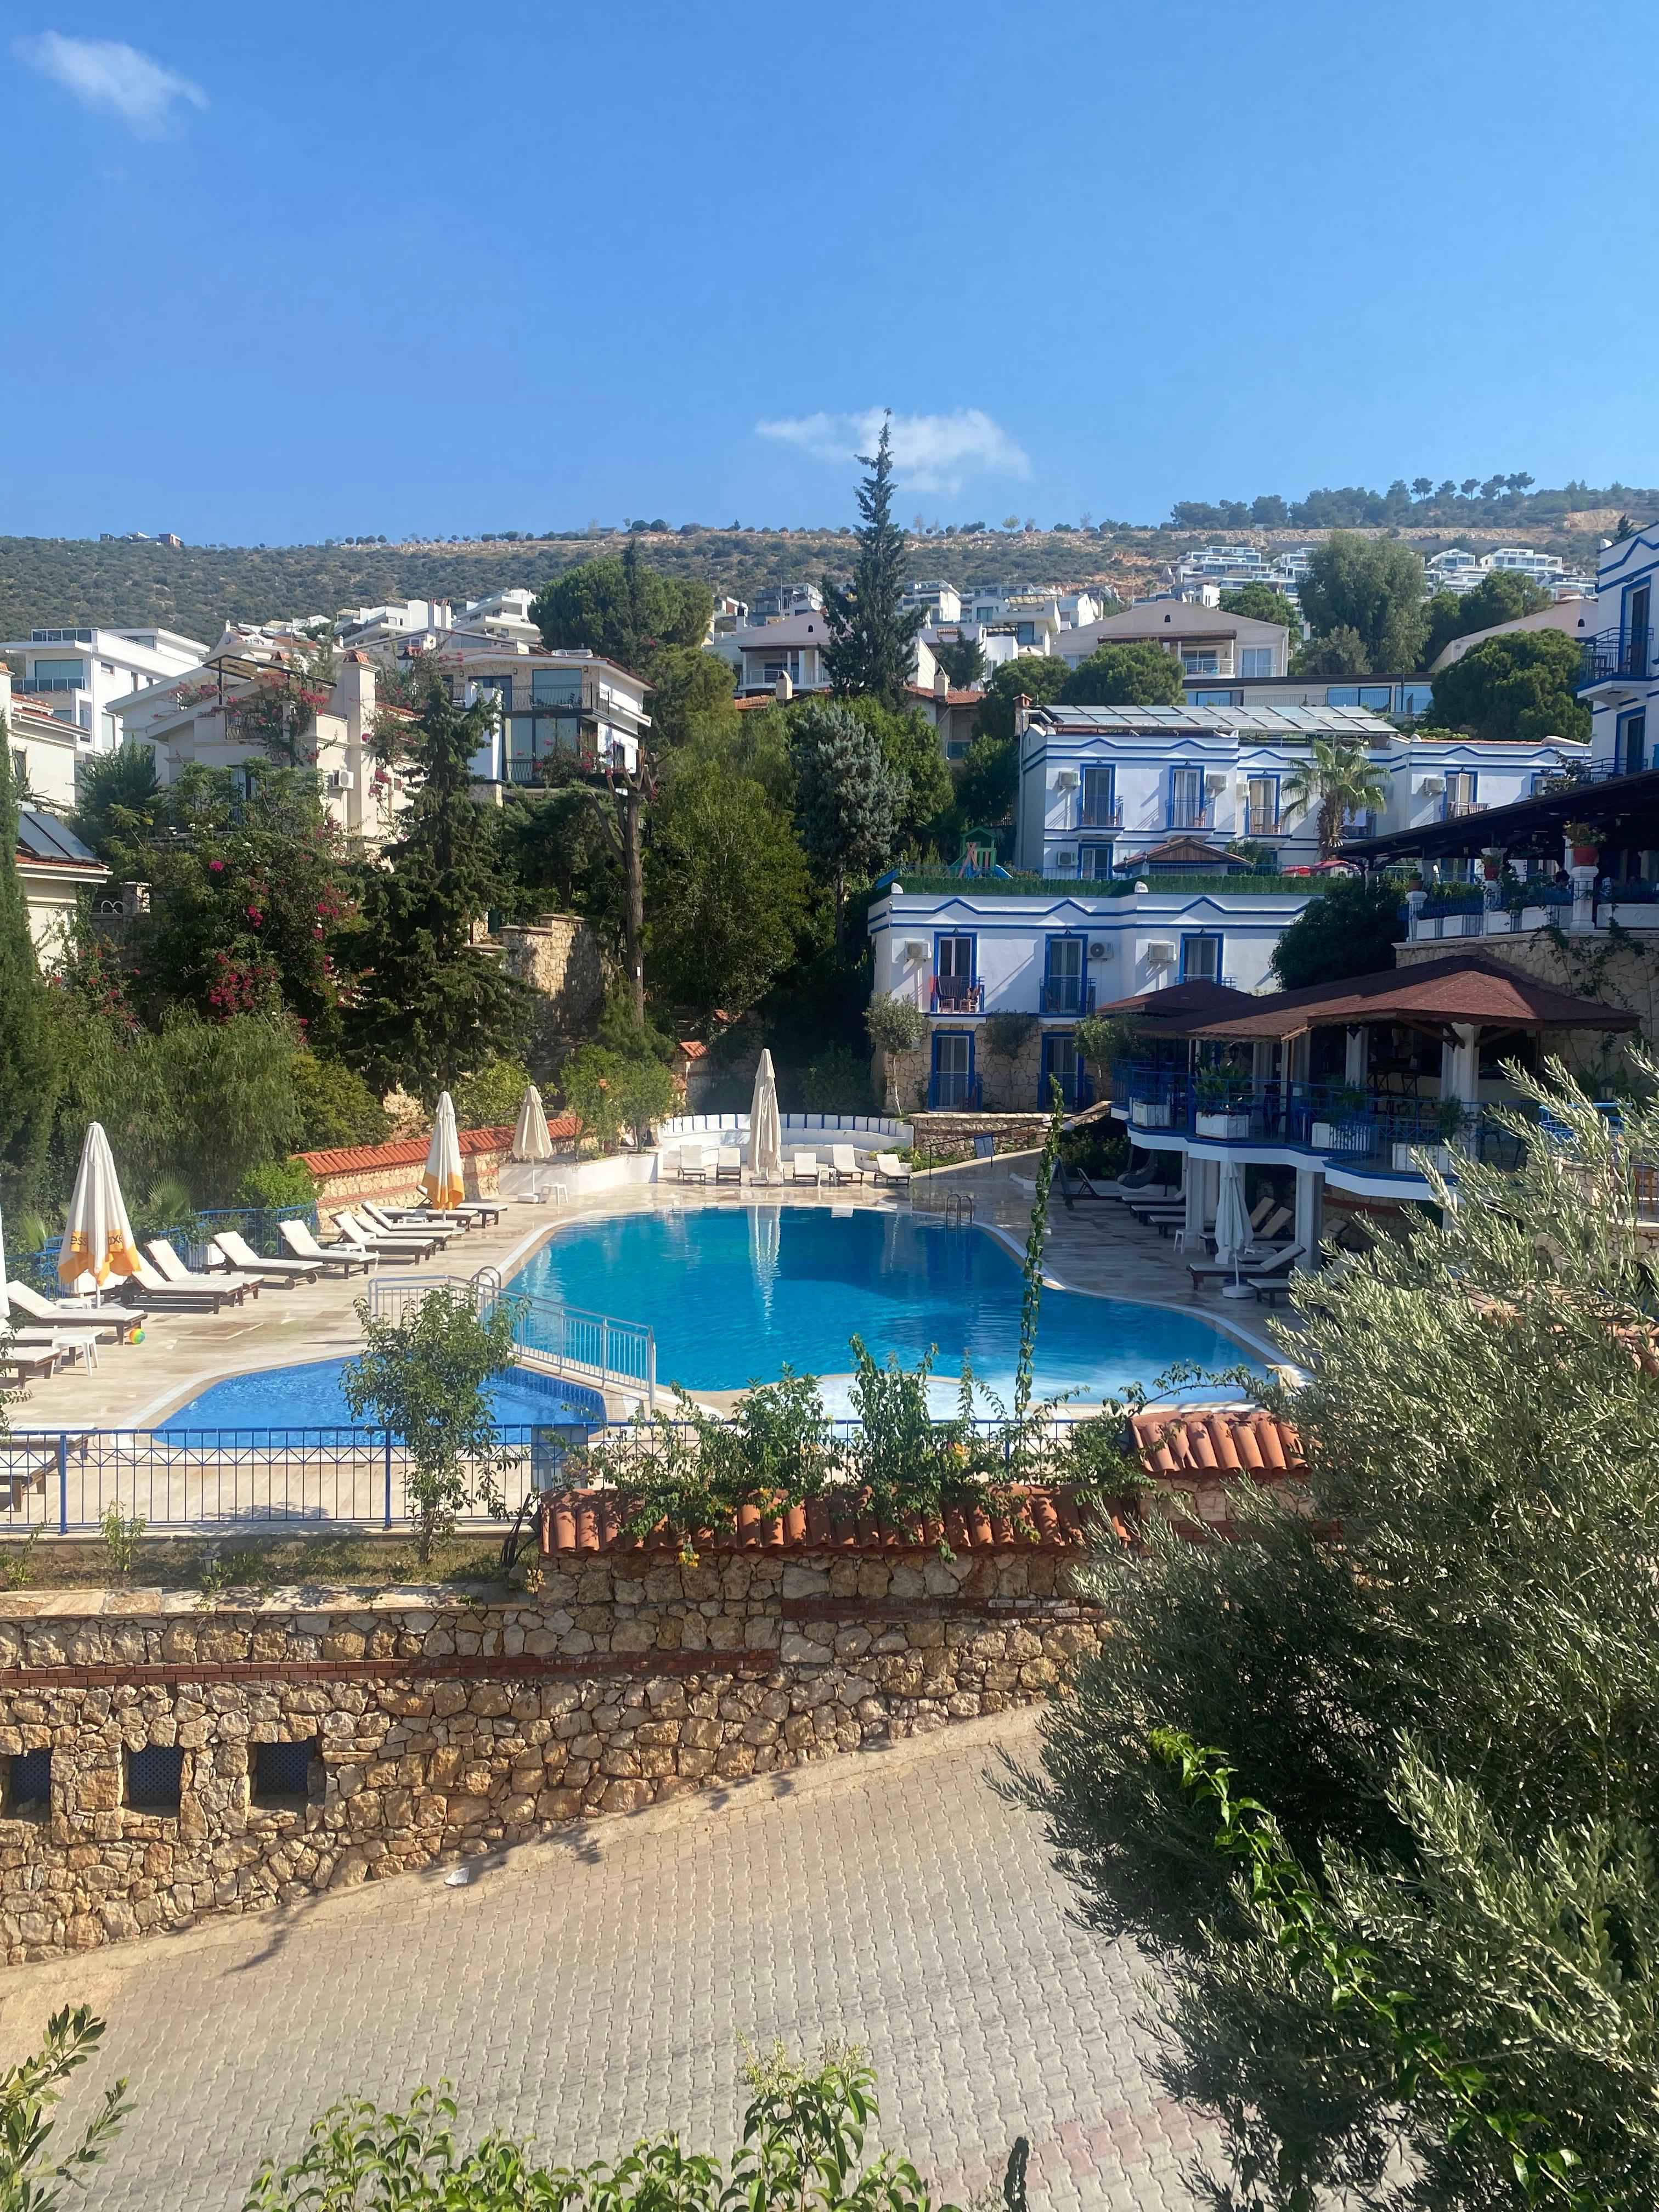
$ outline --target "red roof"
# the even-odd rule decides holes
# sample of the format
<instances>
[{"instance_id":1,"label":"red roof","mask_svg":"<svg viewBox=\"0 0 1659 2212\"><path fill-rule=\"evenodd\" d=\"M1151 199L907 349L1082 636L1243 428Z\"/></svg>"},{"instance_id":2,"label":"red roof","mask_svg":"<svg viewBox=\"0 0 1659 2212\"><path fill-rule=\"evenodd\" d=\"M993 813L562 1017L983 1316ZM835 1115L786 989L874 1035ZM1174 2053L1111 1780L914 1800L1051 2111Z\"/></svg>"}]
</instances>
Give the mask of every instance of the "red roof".
<instances>
[{"instance_id":1,"label":"red roof","mask_svg":"<svg viewBox=\"0 0 1659 2212\"><path fill-rule=\"evenodd\" d=\"M1261 1409L1150 1409L1131 1417L1132 1430L1145 1467L1152 1475L1178 1476L1197 1474L1297 1474L1305 1467L1296 1430Z\"/></svg>"},{"instance_id":2,"label":"red roof","mask_svg":"<svg viewBox=\"0 0 1659 2212\"><path fill-rule=\"evenodd\" d=\"M1009 1549L1075 1552L1085 1548L1090 1538L1084 1516L1074 1501L1062 1492L1035 1488L1020 1493L1020 1501L1036 1532L1036 1540L1014 1522L978 1511L950 1510L939 1520L920 1520L902 1529L885 1526L872 1516L819 1499L768 1520L753 1504L739 1507L736 1531L700 1533L690 1539L695 1549L763 1551L776 1554L833 1550L854 1553L934 1550L943 1539L957 1553ZM678 1552L683 1539L664 1522L644 1538L625 1533L628 1502L624 1494L605 1489L550 1493L543 1505L540 1542L544 1554L577 1558L615 1552Z\"/></svg>"},{"instance_id":3,"label":"red roof","mask_svg":"<svg viewBox=\"0 0 1659 2212\"><path fill-rule=\"evenodd\" d=\"M1383 1022L1432 1028L1455 1024L1512 1029L1571 1028L1625 1032L1638 1027L1638 1015L1626 1009L1571 996L1497 959L1478 955L1461 955L1273 995L1256 1002L1256 1011L1247 1016L1206 1024L1196 1033L1216 1039L1290 1038L1314 1027Z\"/></svg>"},{"instance_id":4,"label":"red roof","mask_svg":"<svg viewBox=\"0 0 1659 2212\"><path fill-rule=\"evenodd\" d=\"M1196 1024L1243 1015L1257 1008L1261 1002L1252 994L1209 979L1195 978L1103 1005L1096 1009L1101 1015L1124 1016L1157 1024L1163 1033L1184 1036Z\"/></svg>"},{"instance_id":5,"label":"red roof","mask_svg":"<svg viewBox=\"0 0 1659 2212\"><path fill-rule=\"evenodd\" d=\"M317 1176L423 1164L429 1151L430 1135L422 1135L378 1146L331 1148L297 1155ZM459 1151L464 1158L482 1153L509 1151L515 1133L513 1125L458 1131ZM573 1115L548 1120L550 1137L575 1139L580 1133L579 1122Z\"/></svg>"}]
</instances>

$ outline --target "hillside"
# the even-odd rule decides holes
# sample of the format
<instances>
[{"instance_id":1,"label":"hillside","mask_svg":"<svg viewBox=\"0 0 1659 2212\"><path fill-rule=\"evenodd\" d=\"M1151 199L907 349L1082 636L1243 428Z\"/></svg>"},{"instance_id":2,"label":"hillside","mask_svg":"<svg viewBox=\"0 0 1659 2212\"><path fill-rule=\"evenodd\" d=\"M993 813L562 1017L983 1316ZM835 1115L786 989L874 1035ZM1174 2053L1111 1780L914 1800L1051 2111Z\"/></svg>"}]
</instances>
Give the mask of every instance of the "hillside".
<instances>
[{"instance_id":1,"label":"hillside","mask_svg":"<svg viewBox=\"0 0 1659 2212\"><path fill-rule=\"evenodd\" d=\"M159 544L0 537L0 637L25 638L32 627L82 624L127 627L153 624L212 642L226 621L332 616L344 607L411 597L465 600L516 586L536 586L574 562L623 548L623 533L599 532L546 538L401 544L167 548ZM1219 536L1273 548L1323 538L1325 527L1255 527L1230 520L1224 524L936 533L912 542L912 574L964 585L1103 584L1126 598L1156 586L1185 550ZM848 571L851 534L844 530L704 529L690 525L678 531L639 529L631 534L653 565L750 601L766 586ZM1619 508L1588 506L1561 512L1559 493L1510 502L1469 501L1463 514L1437 520L1431 502L1411 507L1407 520L1364 533L1399 537L1426 554L1455 540L1480 550L1503 542L1530 543L1592 567L1597 542L1615 526ZM1629 511L1648 513L1659 495L1630 494Z\"/></svg>"}]
</instances>

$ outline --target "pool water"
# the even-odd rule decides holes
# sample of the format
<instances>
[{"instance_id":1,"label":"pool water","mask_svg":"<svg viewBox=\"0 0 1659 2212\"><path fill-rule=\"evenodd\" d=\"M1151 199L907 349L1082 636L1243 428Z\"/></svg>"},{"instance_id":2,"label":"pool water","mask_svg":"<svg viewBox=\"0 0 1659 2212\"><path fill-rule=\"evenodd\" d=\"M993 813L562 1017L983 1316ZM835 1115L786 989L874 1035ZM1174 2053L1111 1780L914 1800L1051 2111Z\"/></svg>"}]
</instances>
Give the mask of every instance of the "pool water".
<instances>
[{"instance_id":1,"label":"pool water","mask_svg":"<svg viewBox=\"0 0 1659 2212\"><path fill-rule=\"evenodd\" d=\"M908 1366L937 1346L935 1410L950 1411L964 1352L980 1378L1005 1397L1012 1389L1018 1357L1023 1274L1009 1250L984 1231L924 1224L909 1216L865 1209L709 1206L575 1224L555 1235L508 1285L566 1305L650 1324L656 1333L658 1383L719 1391L775 1379L784 1364L811 1375L844 1375L854 1366L848 1341L856 1331L878 1360L894 1352ZM1041 1302L1035 1372L1039 1395L1073 1390L1081 1403L1138 1382L1149 1386L1177 1361L1231 1368L1245 1358L1237 1344L1194 1314L1046 1289ZM824 1392L831 1413L848 1411L842 1387Z\"/></svg>"},{"instance_id":2,"label":"pool water","mask_svg":"<svg viewBox=\"0 0 1659 2212\"><path fill-rule=\"evenodd\" d=\"M163 1437L198 1429L285 1429L356 1426L341 1388L342 1358L241 1375L213 1384L156 1426ZM487 1387L496 1422L505 1427L585 1419L600 1422L604 1418L603 1401L597 1392L517 1371L503 1374Z\"/></svg>"}]
</instances>

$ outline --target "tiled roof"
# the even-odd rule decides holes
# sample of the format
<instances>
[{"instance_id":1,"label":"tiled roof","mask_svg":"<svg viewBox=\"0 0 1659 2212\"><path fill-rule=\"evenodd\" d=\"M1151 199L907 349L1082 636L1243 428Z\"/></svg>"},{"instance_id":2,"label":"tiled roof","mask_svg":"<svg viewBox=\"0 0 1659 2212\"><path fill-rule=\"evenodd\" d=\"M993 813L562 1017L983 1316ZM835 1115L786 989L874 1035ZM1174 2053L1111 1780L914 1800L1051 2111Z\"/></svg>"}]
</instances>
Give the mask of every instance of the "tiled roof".
<instances>
[{"instance_id":1,"label":"tiled roof","mask_svg":"<svg viewBox=\"0 0 1659 2212\"><path fill-rule=\"evenodd\" d=\"M297 1155L318 1176L424 1164L429 1147L429 1136L422 1135L379 1146L332 1148ZM487 1128L459 1130L459 1146L464 1158L480 1153L510 1151L515 1132L513 1125ZM576 1139L580 1126L573 1115L550 1119L548 1125L550 1137Z\"/></svg>"},{"instance_id":2,"label":"tiled roof","mask_svg":"<svg viewBox=\"0 0 1659 2212\"><path fill-rule=\"evenodd\" d=\"M1252 994L1208 979L1195 978L1109 1003L1096 1009L1103 1016L1130 1016L1139 1021L1158 1024L1160 1034L1188 1035L1190 1025L1250 1012L1259 1003Z\"/></svg>"},{"instance_id":3,"label":"tiled roof","mask_svg":"<svg viewBox=\"0 0 1659 2212\"><path fill-rule=\"evenodd\" d=\"M1257 1011L1241 1018L1223 1018L1201 1027L1199 1035L1235 1040L1292 1037L1312 1027L1382 1023L1434 1027L1448 1023L1518 1029L1564 1027L1621 1032L1638 1027L1638 1015L1627 1010L1570 995L1492 957L1460 954L1426 963L1279 994L1257 1001Z\"/></svg>"},{"instance_id":4,"label":"tiled roof","mask_svg":"<svg viewBox=\"0 0 1659 2212\"><path fill-rule=\"evenodd\" d=\"M950 1511L940 1520L921 1520L903 1528L891 1528L861 1512L836 1510L822 1499L767 1520L754 1505L740 1507L735 1532L702 1532L692 1540L698 1550L744 1550L781 1555L836 1550L854 1554L935 1549L942 1540L957 1553L1016 1549L1064 1552L1085 1549L1090 1540L1083 1512L1064 1492L1034 1488L1022 1494L1022 1503L1036 1533L1036 1540L1010 1521L980 1512ZM618 1552L678 1552L682 1539L664 1523L644 1537L626 1534L627 1499L618 1492L589 1490L549 1493L541 1516L541 1547L545 1555L579 1558Z\"/></svg>"},{"instance_id":5,"label":"tiled roof","mask_svg":"<svg viewBox=\"0 0 1659 2212\"><path fill-rule=\"evenodd\" d=\"M1153 1476L1299 1473L1305 1466L1296 1430L1263 1411L1210 1407L1199 1409L1151 1409L1132 1417L1131 1426L1145 1468Z\"/></svg>"}]
</instances>

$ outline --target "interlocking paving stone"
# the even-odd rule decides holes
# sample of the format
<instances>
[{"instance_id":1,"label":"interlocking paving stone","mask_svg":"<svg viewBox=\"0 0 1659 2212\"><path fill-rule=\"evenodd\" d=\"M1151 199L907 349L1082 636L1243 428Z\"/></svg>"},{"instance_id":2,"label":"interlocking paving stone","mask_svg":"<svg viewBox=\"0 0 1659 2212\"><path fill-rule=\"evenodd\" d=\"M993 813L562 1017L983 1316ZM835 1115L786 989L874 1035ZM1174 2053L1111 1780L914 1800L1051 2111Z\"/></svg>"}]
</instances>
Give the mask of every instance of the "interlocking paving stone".
<instances>
[{"instance_id":1,"label":"interlocking paving stone","mask_svg":"<svg viewBox=\"0 0 1659 2212\"><path fill-rule=\"evenodd\" d=\"M535 2133L551 2160L612 2154L641 2132L673 2127L690 2143L730 2150L740 2109L737 2038L811 2051L828 2038L863 2044L880 2072L884 2142L901 2147L959 2200L998 2178L1014 2135L1030 2137L1032 2203L1060 2212L1108 2206L1146 2212L1187 2203L1179 2166L1208 2131L1154 2089L1136 2021L1145 1969L1130 1946L1105 1944L1067 1917L1071 1894L1051 1868L1036 1822L987 1786L999 1744L1029 1751L1035 1716L1021 1711L635 1817L584 1826L486 1865L469 1887L408 1875L302 1906L0 1974L0 2057L15 2059L56 2004L88 2001L108 2018L106 2052L64 2122L113 2071L127 2070L138 2106L88 2199L88 2212L234 2212L261 2156L293 2154L311 2118L347 2094L398 2103L421 2081L454 2080L465 2130Z\"/></svg>"}]
</instances>

